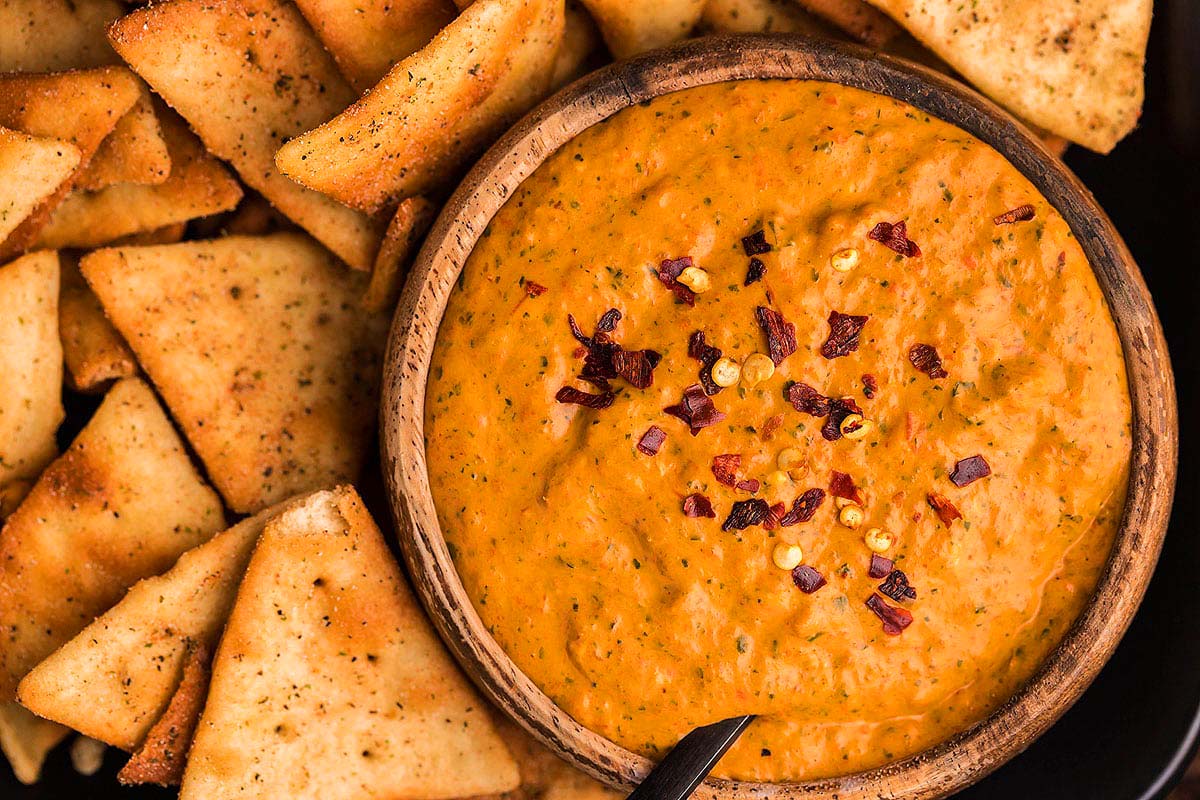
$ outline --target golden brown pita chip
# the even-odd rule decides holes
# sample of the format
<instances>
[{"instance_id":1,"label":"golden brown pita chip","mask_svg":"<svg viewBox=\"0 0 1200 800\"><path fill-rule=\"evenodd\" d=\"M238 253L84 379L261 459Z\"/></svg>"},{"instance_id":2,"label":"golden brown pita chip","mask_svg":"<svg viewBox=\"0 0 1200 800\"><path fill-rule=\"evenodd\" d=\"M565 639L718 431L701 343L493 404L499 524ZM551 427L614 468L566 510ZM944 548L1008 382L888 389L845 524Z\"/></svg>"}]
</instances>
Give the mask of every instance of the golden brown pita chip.
<instances>
[{"instance_id":1,"label":"golden brown pita chip","mask_svg":"<svg viewBox=\"0 0 1200 800\"><path fill-rule=\"evenodd\" d=\"M292 182L275 168L273 156L282 142L333 117L353 101L356 96L299 12L290 4L274 0L177 0L140 9L116 22L109 31L115 48L190 124L213 154L231 163L246 183L355 269L369 270L378 249L384 224Z\"/></svg>"},{"instance_id":2,"label":"golden brown pita chip","mask_svg":"<svg viewBox=\"0 0 1200 800\"><path fill-rule=\"evenodd\" d=\"M115 128L103 141L87 166L75 181L75 189L94 191L117 183L159 184L166 180L171 170L170 156L148 91L143 86L142 95L132 108L119 120Z\"/></svg>"},{"instance_id":3,"label":"golden brown pita chip","mask_svg":"<svg viewBox=\"0 0 1200 800\"><path fill-rule=\"evenodd\" d=\"M76 736L71 744L70 751L72 765L79 774L86 776L95 775L102 767L107 747L104 743L86 736Z\"/></svg>"},{"instance_id":4,"label":"golden brown pita chip","mask_svg":"<svg viewBox=\"0 0 1200 800\"><path fill-rule=\"evenodd\" d=\"M133 233L113 241L113 246L138 246L175 243L182 240L188 229L188 223L181 221L143 232Z\"/></svg>"},{"instance_id":5,"label":"golden brown pita chip","mask_svg":"<svg viewBox=\"0 0 1200 800\"><path fill-rule=\"evenodd\" d=\"M402 199L422 193L446 181L508 123L546 94L563 30L563 0L477 0L423 49L397 64L374 88L333 120L286 143L275 158L283 174L354 207L373 213Z\"/></svg>"},{"instance_id":6,"label":"golden brown pita chip","mask_svg":"<svg viewBox=\"0 0 1200 800\"><path fill-rule=\"evenodd\" d=\"M1116 2L1065 0L1015 4L1001 0L979 0L965 5L957 0L871 0L983 92L1029 123L1096 151L1107 152L1138 123L1144 92L1144 61L1152 8L1152 0L1120 0Z\"/></svg>"},{"instance_id":7,"label":"golden brown pita chip","mask_svg":"<svg viewBox=\"0 0 1200 800\"><path fill-rule=\"evenodd\" d=\"M68 450L45 470L27 497L0 530L0 628L6 633L0 641L0 698L14 698L17 684L30 670L122 597L128 587L140 579L164 571L183 553L225 526L218 497L201 479L149 387L135 378L117 382Z\"/></svg>"},{"instance_id":8,"label":"golden brown pita chip","mask_svg":"<svg viewBox=\"0 0 1200 800\"><path fill-rule=\"evenodd\" d=\"M456 7L448 0L296 0L297 5L337 64L343 74L357 91L364 91L379 81L394 64L426 45L441 29L456 17Z\"/></svg>"},{"instance_id":9,"label":"golden brown pita chip","mask_svg":"<svg viewBox=\"0 0 1200 800\"><path fill-rule=\"evenodd\" d=\"M150 727L166 708L186 662L189 646L214 650L251 554L265 523L284 507L279 505L243 521L182 555L169 571L136 583L123 599L33 669L18 685L18 698L22 704L44 718L51 719L108 744L131 752L145 740Z\"/></svg>"},{"instance_id":10,"label":"golden brown pita chip","mask_svg":"<svg viewBox=\"0 0 1200 800\"><path fill-rule=\"evenodd\" d=\"M101 142L136 102L141 92L140 82L129 70L119 67L103 67L90 70L32 75L16 73L0 74L0 125L23 133L68 141L80 151L79 167L86 165ZM0 244L0 262L28 248L54 208L72 187L72 179L68 179L34 209Z\"/></svg>"},{"instance_id":11,"label":"golden brown pita chip","mask_svg":"<svg viewBox=\"0 0 1200 800\"><path fill-rule=\"evenodd\" d=\"M362 298L362 307L371 312L390 312L395 308L411 261L422 238L436 216L439 207L423 197L408 198L401 203L388 228L371 274L370 282Z\"/></svg>"},{"instance_id":12,"label":"golden brown pita chip","mask_svg":"<svg viewBox=\"0 0 1200 800\"><path fill-rule=\"evenodd\" d=\"M702 24L708 30L727 33L751 33L770 32L791 33L795 32L822 35L828 35L831 30L828 26L791 0L707 0L703 11Z\"/></svg>"},{"instance_id":13,"label":"golden brown pita chip","mask_svg":"<svg viewBox=\"0 0 1200 800\"><path fill-rule=\"evenodd\" d=\"M138 370L134 355L124 340L107 319L99 302L79 273L77 259L65 254L61 259L62 272L58 322L63 358L66 368L69 385L77 391L90 393L104 390L113 380L136 375Z\"/></svg>"},{"instance_id":14,"label":"golden brown pita chip","mask_svg":"<svg viewBox=\"0 0 1200 800\"><path fill-rule=\"evenodd\" d=\"M0 5L0 72L46 72L118 64L119 59L106 40L105 27L127 11L118 0L1 0Z\"/></svg>"},{"instance_id":15,"label":"golden brown pita chip","mask_svg":"<svg viewBox=\"0 0 1200 800\"><path fill-rule=\"evenodd\" d=\"M0 394L0 487L34 478L57 454L55 434L65 415L61 401L62 353L58 330L59 259L55 252L37 252L0 267L0 386L4 387ZM19 487L13 493L24 493Z\"/></svg>"},{"instance_id":16,"label":"golden brown pita chip","mask_svg":"<svg viewBox=\"0 0 1200 800\"><path fill-rule=\"evenodd\" d=\"M95 192L73 192L57 207L39 236L39 245L45 247L93 248L141 233L146 233L233 208L240 200L242 192L238 182L222 164L206 152L199 141L175 114L168 112L158 115L172 166L168 180L157 185L117 184Z\"/></svg>"},{"instance_id":17,"label":"golden brown pita chip","mask_svg":"<svg viewBox=\"0 0 1200 800\"><path fill-rule=\"evenodd\" d=\"M625 58L687 38L700 19L706 0L657 0L651 3L640 0L581 0L596 22L610 51L618 58Z\"/></svg>"},{"instance_id":18,"label":"golden brown pita chip","mask_svg":"<svg viewBox=\"0 0 1200 800\"><path fill-rule=\"evenodd\" d=\"M190 752L180 797L184 800L310 796L325 799L418 797L449 798L512 790L519 782L517 767L494 730L483 702L457 669L406 584L379 531L352 488L314 493L267 524L248 568L214 662L208 699Z\"/></svg>"},{"instance_id":19,"label":"golden brown pita chip","mask_svg":"<svg viewBox=\"0 0 1200 800\"><path fill-rule=\"evenodd\" d=\"M0 703L0 749L7 758L14 774L21 783L30 785L38 782L45 757L70 733L68 729L58 724L41 719L14 702Z\"/></svg>"},{"instance_id":20,"label":"golden brown pita chip","mask_svg":"<svg viewBox=\"0 0 1200 800\"><path fill-rule=\"evenodd\" d=\"M556 90L585 74L597 59L594 58L601 49L602 39L593 19L577 0L568 0L565 6L564 27L563 37L555 57L550 85L550 91Z\"/></svg>"},{"instance_id":21,"label":"golden brown pita chip","mask_svg":"<svg viewBox=\"0 0 1200 800\"><path fill-rule=\"evenodd\" d=\"M882 13L864 0L797 0L798 4L819 18L845 33L853 39L874 48L883 48L903 33L902 29L886 15Z\"/></svg>"},{"instance_id":22,"label":"golden brown pita chip","mask_svg":"<svg viewBox=\"0 0 1200 800\"><path fill-rule=\"evenodd\" d=\"M182 781L187 755L204 703L210 678L211 650L205 645L189 642L181 679L161 717L151 727L145 740L118 774L118 781L123 785L156 784L164 787L178 785Z\"/></svg>"},{"instance_id":23,"label":"golden brown pita chip","mask_svg":"<svg viewBox=\"0 0 1200 800\"><path fill-rule=\"evenodd\" d=\"M232 510L251 513L302 491L356 477L367 454L375 422L380 359L387 322L383 315L364 314L358 305L367 277L347 270L309 238L301 234L283 233L264 237L234 237L164 246L99 250L82 259L81 269L111 320L134 350Z\"/></svg>"},{"instance_id":24,"label":"golden brown pita chip","mask_svg":"<svg viewBox=\"0 0 1200 800\"><path fill-rule=\"evenodd\" d=\"M9 516L18 506L31 489L33 484L32 480L19 479L10 482L0 487L0 523Z\"/></svg>"},{"instance_id":25,"label":"golden brown pita chip","mask_svg":"<svg viewBox=\"0 0 1200 800\"><path fill-rule=\"evenodd\" d=\"M44 201L71 177L80 161L80 152L72 143L58 139L32 136L0 127L0 243Z\"/></svg>"}]
</instances>

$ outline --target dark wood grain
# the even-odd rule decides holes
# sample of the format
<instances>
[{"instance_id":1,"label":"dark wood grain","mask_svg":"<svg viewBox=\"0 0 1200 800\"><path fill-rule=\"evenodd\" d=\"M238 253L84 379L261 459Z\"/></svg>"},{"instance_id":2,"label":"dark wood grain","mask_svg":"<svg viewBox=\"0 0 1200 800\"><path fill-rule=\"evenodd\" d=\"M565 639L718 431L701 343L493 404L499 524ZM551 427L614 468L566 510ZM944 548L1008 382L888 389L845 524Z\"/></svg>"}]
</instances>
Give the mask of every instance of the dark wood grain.
<instances>
[{"instance_id":1,"label":"dark wood grain","mask_svg":"<svg viewBox=\"0 0 1200 800\"><path fill-rule=\"evenodd\" d=\"M384 470L402 550L420 597L450 649L481 690L540 740L584 770L613 785L628 788L649 771L650 762L585 729L548 699L513 663L486 630L462 587L443 538L428 485L423 436L426 379L438 327L452 288L478 237L513 190L559 146L586 128L635 103L676 90L728 80L778 78L827 80L901 99L966 130L1004 154L1065 217L1089 259L1115 318L1125 355L1133 409L1133 451L1127 503L1108 563L1086 610L1029 684L985 721L924 752L876 770L804 784L751 784L709 778L694 796L716 798L939 798L975 781L1026 747L1077 699L1111 655L1141 600L1162 544L1173 493L1178 442L1174 382L1159 322L1136 264L1106 215L1072 173L1011 117L970 90L928 69L850 46L794 35L723 37L695 40L600 70L553 97L510 130L476 165L447 204L413 267L394 321L386 358L381 420Z\"/></svg>"}]
</instances>

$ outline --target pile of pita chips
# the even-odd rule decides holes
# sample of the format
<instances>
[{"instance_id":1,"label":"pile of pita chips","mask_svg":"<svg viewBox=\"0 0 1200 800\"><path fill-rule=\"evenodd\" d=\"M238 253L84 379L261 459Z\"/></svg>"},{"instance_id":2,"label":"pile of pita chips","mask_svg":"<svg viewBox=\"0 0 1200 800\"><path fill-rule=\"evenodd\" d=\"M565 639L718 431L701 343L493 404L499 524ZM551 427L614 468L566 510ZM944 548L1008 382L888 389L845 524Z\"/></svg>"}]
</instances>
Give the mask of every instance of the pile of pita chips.
<instances>
[{"instance_id":1,"label":"pile of pita chips","mask_svg":"<svg viewBox=\"0 0 1200 800\"><path fill-rule=\"evenodd\" d=\"M3 0L0 4L0 72L48 72L115 64L120 61L109 45L105 35L106 26L126 12L126 7L117 0Z\"/></svg>"},{"instance_id":2,"label":"pile of pita chips","mask_svg":"<svg viewBox=\"0 0 1200 800\"><path fill-rule=\"evenodd\" d=\"M80 151L70 142L59 139L32 136L0 127L0 241L2 241L73 175L81 159Z\"/></svg>"},{"instance_id":3,"label":"pile of pita chips","mask_svg":"<svg viewBox=\"0 0 1200 800\"><path fill-rule=\"evenodd\" d=\"M61 286L59 298L58 321L63 359L66 367L68 383L74 390L87 393L102 391L115 380L136 375L138 369L132 352L107 319L99 302L79 273L77 259L72 255L62 255L61 260Z\"/></svg>"},{"instance_id":4,"label":"pile of pita chips","mask_svg":"<svg viewBox=\"0 0 1200 800\"><path fill-rule=\"evenodd\" d=\"M246 573L214 661L208 699L189 754L180 797L184 800L303 796L327 798L394 797L462 797L513 790L519 783L518 769L493 727L481 698L456 668L405 583L378 530L353 489L343 488L312 495L267 523Z\"/></svg>"},{"instance_id":5,"label":"pile of pita chips","mask_svg":"<svg viewBox=\"0 0 1200 800\"><path fill-rule=\"evenodd\" d=\"M148 91L142 86L142 94L134 105L118 122L112 131L102 142L88 165L75 180L74 188L93 191L118 183L159 184L166 180L171 168L171 159Z\"/></svg>"}]
</instances>

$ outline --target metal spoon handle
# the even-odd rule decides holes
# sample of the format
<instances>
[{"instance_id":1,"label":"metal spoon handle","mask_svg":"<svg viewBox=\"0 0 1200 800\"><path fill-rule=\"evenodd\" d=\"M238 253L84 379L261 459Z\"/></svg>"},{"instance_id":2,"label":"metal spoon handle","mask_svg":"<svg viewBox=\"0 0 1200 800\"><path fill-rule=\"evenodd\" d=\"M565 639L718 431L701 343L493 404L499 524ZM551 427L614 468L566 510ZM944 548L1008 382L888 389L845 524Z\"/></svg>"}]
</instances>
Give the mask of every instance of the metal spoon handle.
<instances>
[{"instance_id":1,"label":"metal spoon handle","mask_svg":"<svg viewBox=\"0 0 1200 800\"><path fill-rule=\"evenodd\" d=\"M629 796L627 800L684 800L689 797L720 759L739 737L753 719L753 714L732 718L693 730L678 743Z\"/></svg>"}]
</instances>

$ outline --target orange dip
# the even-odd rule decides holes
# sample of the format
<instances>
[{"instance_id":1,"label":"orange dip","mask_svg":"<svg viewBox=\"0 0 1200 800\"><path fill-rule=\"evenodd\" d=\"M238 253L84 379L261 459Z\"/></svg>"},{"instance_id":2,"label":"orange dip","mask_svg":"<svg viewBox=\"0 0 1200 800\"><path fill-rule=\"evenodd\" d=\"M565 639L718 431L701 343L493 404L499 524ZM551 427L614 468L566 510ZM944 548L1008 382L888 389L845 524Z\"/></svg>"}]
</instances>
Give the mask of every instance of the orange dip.
<instances>
[{"instance_id":1,"label":"orange dip","mask_svg":"<svg viewBox=\"0 0 1200 800\"><path fill-rule=\"evenodd\" d=\"M659 756L693 727L750 711L761 716L719 765L717 773L746 780L804 780L850 773L914 754L985 718L1030 678L1077 617L1106 561L1123 503L1130 449L1130 409L1122 351L1102 293L1066 222L1013 166L977 139L902 102L821 82L744 81L686 90L623 111L567 143L522 184L477 243L443 319L427 391L427 452L431 487L461 578L490 630L520 668L581 724L635 751ZM710 399L726 418L691 435L685 422L665 412L697 378L702 365L687 354L695 330L737 362L769 348L754 309L769 306L795 326L796 350L762 383L727 387ZM567 326L570 313L588 337L609 307L624 315L609 337L628 350L653 349L662 356L647 389L614 378L612 405L598 410L554 399L564 385L595 394L601 390L579 379L583 349ZM912 623L894 636L865 604L883 581L869 577L871 528L895 536L885 553L916 590L916 599L883 600L912 614ZM832 398L851 397L872 425L861 439L823 437L824 420L792 408L784 390L799 381ZM811 487L827 492L813 519L789 527L721 529L735 502L759 498L787 506ZM711 279L692 307L679 303L655 272L662 261L684 256ZM822 354L831 311L868 316L857 350L831 360ZM772 558L777 544L796 544L827 585L807 595ZM848 474L863 493L861 528L843 525L829 487L834 470ZM710 467L719 454L741 454L738 480L761 480L757 495L719 483ZM921 255L903 254L868 236L879 223L902 222ZM763 280L744 286L750 260L740 240L759 231L768 245ZM961 487L949 479L957 461L982 455L992 474ZM909 363L913 344L933 345L947 375L934 378ZM684 516L682 499L696 492L710 499L716 518ZM943 524L927 499L932 492L945 497L963 516ZM668 437L653 457L635 447L652 424ZM803 462L784 473L776 462L784 448L798 449ZM1032 204L1033 218L997 225L996 216ZM851 248L859 259L847 272L833 268L830 257ZM873 399L863 395L868 373L878 383Z\"/></svg>"}]
</instances>

